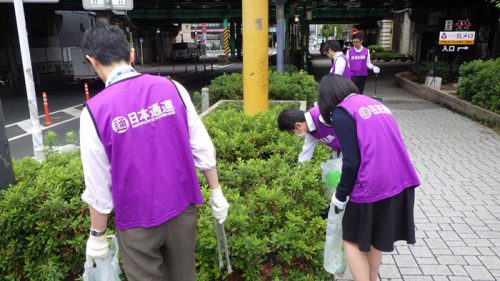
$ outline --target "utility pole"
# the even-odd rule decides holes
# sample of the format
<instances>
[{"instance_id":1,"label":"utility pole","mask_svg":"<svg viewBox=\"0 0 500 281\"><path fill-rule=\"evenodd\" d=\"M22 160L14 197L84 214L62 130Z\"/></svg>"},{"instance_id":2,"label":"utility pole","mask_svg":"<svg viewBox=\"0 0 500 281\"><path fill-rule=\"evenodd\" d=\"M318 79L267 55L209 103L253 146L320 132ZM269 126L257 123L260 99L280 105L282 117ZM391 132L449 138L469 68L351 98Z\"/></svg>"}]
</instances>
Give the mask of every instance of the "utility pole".
<instances>
[{"instance_id":1,"label":"utility pole","mask_svg":"<svg viewBox=\"0 0 500 281\"><path fill-rule=\"evenodd\" d=\"M276 29L277 45L276 52L277 50L277 55L276 68L278 73L284 73L284 41L285 37L284 20L284 6L287 0L273 0L276 5Z\"/></svg>"},{"instance_id":2,"label":"utility pole","mask_svg":"<svg viewBox=\"0 0 500 281\"><path fill-rule=\"evenodd\" d=\"M254 115L260 112L268 111L268 24L268 0L242 0L243 50L243 95L244 111L246 115Z\"/></svg>"},{"instance_id":3,"label":"utility pole","mask_svg":"<svg viewBox=\"0 0 500 281\"><path fill-rule=\"evenodd\" d=\"M21 54L27 96L28 104L32 126L32 130L31 130L35 159L42 162L45 158L43 143L43 139L41 127L39 120L37 102L33 78L33 73L28 40L23 2L23 0L14 0L14 4Z\"/></svg>"}]
</instances>

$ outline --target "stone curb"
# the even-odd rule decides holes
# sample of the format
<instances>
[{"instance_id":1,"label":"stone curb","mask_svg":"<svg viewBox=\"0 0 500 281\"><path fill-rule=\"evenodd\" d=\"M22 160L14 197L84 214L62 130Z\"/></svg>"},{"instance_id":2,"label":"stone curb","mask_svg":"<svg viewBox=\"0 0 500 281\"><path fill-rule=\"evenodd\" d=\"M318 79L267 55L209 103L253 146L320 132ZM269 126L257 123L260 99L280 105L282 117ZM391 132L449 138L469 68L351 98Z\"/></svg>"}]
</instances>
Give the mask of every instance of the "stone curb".
<instances>
[{"instance_id":1,"label":"stone curb","mask_svg":"<svg viewBox=\"0 0 500 281\"><path fill-rule=\"evenodd\" d=\"M244 101L240 100L220 100L214 104L208 108L208 109L198 115L201 119L205 117L211 112L217 108L217 107L223 103L241 103ZM270 103L287 103L296 102L300 103L300 110L307 110L306 107L306 101L296 101L288 100L290 101L276 100L269 100Z\"/></svg>"},{"instance_id":2,"label":"stone curb","mask_svg":"<svg viewBox=\"0 0 500 281\"><path fill-rule=\"evenodd\" d=\"M493 121L496 125L500 124L500 115L475 105L469 102L460 99L454 95L446 92L434 89L425 85L422 85L409 80L404 77L406 75L410 72L402 72L395 75L395 84L400 87L420 97L430 101L450 108L456 111L480 120Z\"/></svg>"}]
</instances>

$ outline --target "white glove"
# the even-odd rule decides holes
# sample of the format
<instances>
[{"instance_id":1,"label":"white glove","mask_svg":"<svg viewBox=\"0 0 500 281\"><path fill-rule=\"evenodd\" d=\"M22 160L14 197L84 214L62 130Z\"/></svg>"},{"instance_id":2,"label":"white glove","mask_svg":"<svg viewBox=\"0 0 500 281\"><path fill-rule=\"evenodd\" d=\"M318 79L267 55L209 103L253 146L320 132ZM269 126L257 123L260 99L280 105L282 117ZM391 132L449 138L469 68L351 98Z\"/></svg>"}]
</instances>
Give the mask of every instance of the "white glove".
<instances>
[{"instance_id":1,"label":"white glove","mask_svg":"<svg viewBox=\"0 0 500 281\"><path fill-rule=\"evenodd\" d=\"M344 202L338 200L335 195L335 192L332 197L331 202L339 211L343 211L345 208L348 201L348 197Z\"/></svg>"},{"instance_id":2,"label":"white glove","mask_svg":"<svg viewBox=\"0 0 500 281\"><path fill-rule=\"evenodd\" d=\"M212 214L213 216L220 224L224 222L227 216L228 212L229 205L227 201L222 192L222 188L218 187L219 188L211 189L211 194L209 202L212 210Z\"/></svg>"},{"instance_id":3,"label":"white glove","mask_svg":"<svg viewBox=\"0 0 500 281\"><path fill-rule=\"evenodd\" d=\"M372 70L374 71L372 72L376 74L380 73L380 68L376 66L374 66Z\"/></svg>"},{"instance_id":4,"label":"white glove","mask_svg":"<svg viewBox=\"0 0 500 281\"><path fill-rule=\"evenodd\" d=\"M106 234L98 237L90 235L86 245L86 256L87 260L86 263L91 267L93 266L94 262L94 258L104 258L109 256L110 255L110 251L108 242Z\"/></svg>"}]
</instances>

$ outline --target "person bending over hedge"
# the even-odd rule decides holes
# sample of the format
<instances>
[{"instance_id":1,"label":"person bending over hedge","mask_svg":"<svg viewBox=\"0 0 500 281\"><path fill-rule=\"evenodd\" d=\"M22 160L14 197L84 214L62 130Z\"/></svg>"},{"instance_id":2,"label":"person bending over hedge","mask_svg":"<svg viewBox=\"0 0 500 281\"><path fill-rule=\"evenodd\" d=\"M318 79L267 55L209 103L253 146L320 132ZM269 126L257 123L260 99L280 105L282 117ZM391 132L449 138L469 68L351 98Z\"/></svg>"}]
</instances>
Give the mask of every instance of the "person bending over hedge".
<instances>
[{"instance_id":1,"label":"person bending over hedge","mask_svg":"<svg viewBox=\"0 0 500 281\"><path fill-rule=\"evenodd\" d=\"M415 244L414 208L415 188L421 184L412 164L396 123L390 110L383 104L369 97L357 93L357 88L352 82L337 75L328 75L323 77L319 86L318 103L322 118L332 125L338 138L343 156L342 176L332 200L337 213L344 212L342 221L343 233L343 243L349 266L355 280L377 280L383 252L390 252L394 250L394 241L406 240L408 244Z\"/></svg>"},{"instance_id":2,"label":"person bending over hedge","mask_svg":"<svg viewBox=\"0 0 500 281\"><path fill-rule=\"evenodd\" d=\"M196 204L202 204L203 200L196 174L196 167L202 170L211 190L210 204L213 216L221 223L226 219L229 205L220 188L216 169L215 150L211 140L193 105L185 88L177 82L161 77L137 73L131 65L134 58L134 52L122 31L117 26L100 25L85 32L82 41L82 48L86 57L107 87L88 101L81 115L80 126L81 155L86 188L81 198L89 204L91 224L90 233L86 248L87 262L93 263L93 259L108 256L110 251L105 233L109 214L114 209L116 231L126 275L128 280L180 280L187 281L196 279L195 258L195 242L197 215Z\"/></svg>"},{"instance_id":3,"label":"person bending over hedge","mask_svg":"<svg viewBox=\"0 0 500 281\"><path fill-rule=\"evenodd\" d=\"M338 154L340 147L334 131L331 127L325 123L320 114L319 107L315 106L306 112L298 109L286 109L280 112L278 119L278 127L281 131L285 131L305 138L302 151L298 157L298 162L302 162L310 160L315 152L316 144L320 141L324 144L332 149L334 155Z\"/></svg>"}]
</instances>

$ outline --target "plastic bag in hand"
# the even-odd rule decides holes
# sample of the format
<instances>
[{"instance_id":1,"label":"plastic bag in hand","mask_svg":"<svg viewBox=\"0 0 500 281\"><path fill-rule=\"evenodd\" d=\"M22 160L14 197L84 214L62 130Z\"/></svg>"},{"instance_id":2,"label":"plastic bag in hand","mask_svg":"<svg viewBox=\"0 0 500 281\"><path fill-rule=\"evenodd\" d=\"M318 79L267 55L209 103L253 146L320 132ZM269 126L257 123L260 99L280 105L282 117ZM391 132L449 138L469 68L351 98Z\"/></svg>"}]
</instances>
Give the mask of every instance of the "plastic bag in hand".
<instances>
[{"instance_id":1,"label":"plastic bag in hand","mask_svg":"<svg viewBox=\"0 0 500 281\"><path fill-rule=\"evenodd\" d=\"M83 281L120 281L120 276L121 272L118 259L118 252L119 248L116 236L114 235L108 235L107 238L112 239L111 254L109 257L103 258L94 258L95 265L91 265L86 261L84 266L85 270L83 274Z\"/></svg>"},{"instance_id":2,"label":"plastic bag in hand","mask_svg":"<svg viewBox=\"0 0 500 281\"><path fill-rule=\"evenodd\" d=\"M345 271L346 267L346 260L344 252L342 248L342 222L344 211L338 212L340 213L335 213L335 206L331 203L328 215L326 234L324 254L324 266L325 270L331 274L343 275Z\"/></svg>"},{"instance_id":3,"label":"plastic bag in hand","mask_svg":"<svg viewBox=\"0 0 500 281\"><path fill-rule=\"evenodd\" d=\"M340 154L338 158L330 159L325 162L321 163L321 167L323 171L322 174L322 179L327 189L325 196L329 197L330 199L334 192L340 181L341 174L342 170L342 154Z\"/></svg>"}]
</instances>

